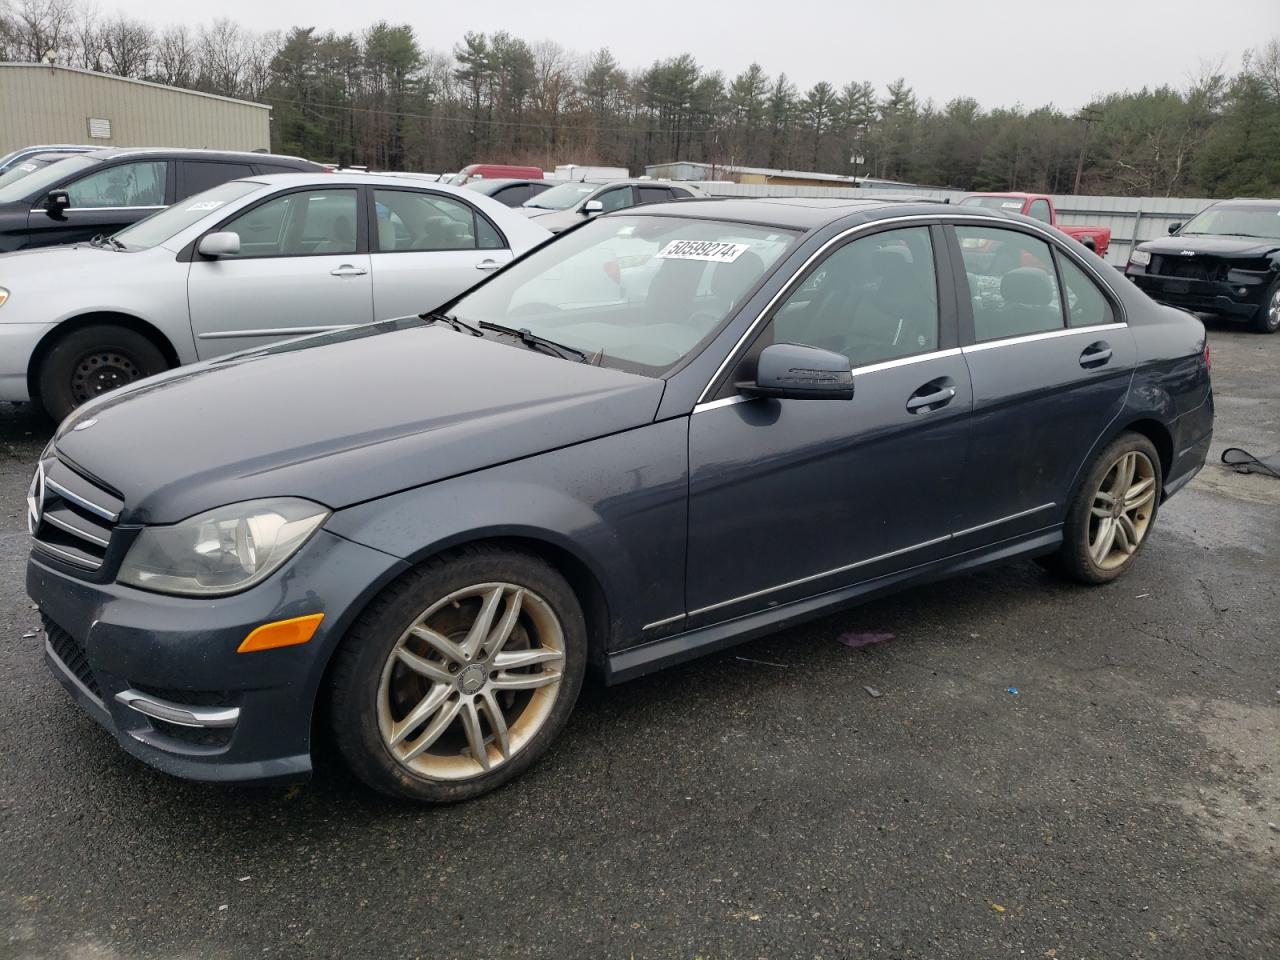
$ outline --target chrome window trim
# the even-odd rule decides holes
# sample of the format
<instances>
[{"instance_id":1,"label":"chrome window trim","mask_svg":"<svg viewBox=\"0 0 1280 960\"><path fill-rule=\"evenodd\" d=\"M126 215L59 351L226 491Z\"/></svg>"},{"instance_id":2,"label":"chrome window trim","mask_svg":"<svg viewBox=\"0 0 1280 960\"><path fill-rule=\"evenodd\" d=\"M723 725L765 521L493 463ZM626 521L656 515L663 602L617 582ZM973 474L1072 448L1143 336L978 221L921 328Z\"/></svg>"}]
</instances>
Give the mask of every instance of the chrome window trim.
<instances>
[{"instance_id":1,"label":"chrome window trim","mask_svg":"<svg viewBox=\"0 0 1280 960\"><path fill-rule=\"evenodd\" d=\"M956 532L951 535L956 538L991 528L1000 524L1023 518L1058 506L1055 501L1025 510Z\"/></svg>"},{"instance_id":2,"label":"chrome window trim","mask_svg":"<svg viewBox=\"0 0 1280 960\"><path fill-rule=\"evenodd\" d=\"M119 520L119 515L69 490L46 476L45 481L46 487L65 499L89 511L110 522L114 523Z\"/></svg>"},{"instance_id":3,"label":"chrome window trim","mask_svg":"<svg viewBox=\"0 0 1280 960\"><path fill-rule=\"evenodd\" d=\"M848 571L880 561L939 544L952 539L952 535L948 534L941 537L868 558L801 578L768 587L700 608L689 612L690 617L695 616L737 603Z\"/></svg>"},{"instance_id":4,"label":"chrome window trim","mask_svg":"<svg viewBox=\"0 0 1280 960\"><path fill-rule=\"evenodd\" d=\"M884 218L848 228L827 241L798 267L787 282L766 304L717 367L698 397L695 409L707 402L707 396L737 355L745 342L754 335L757 329L778 302L792 291L806 270L832 247L853 236L889 225L926 222L947 225L959 222L983 224L996 229L1010 227L1021 228L1044 239L1060 252L1067 250L1061 239L1066 235L1034 222L1008 221L998 217L957 214L940 212L936 213ZM1108 291L1109 286L1091 264L1072 255L1071 260L1082 268ZM1127 327L1125 319L1098 328ZM1079 327L1070 329L1080 331L1094 328ZM1110 296L1109 301L1117 298Z\"/></svg>"},{"instance_id":5,"label":"chrome window trim","mask_svg":"<svg viewBox=\"0 0 1280 960\"><path fill-rule=\"evenodd\" d=\"M146 205L144 206L113 206L91 207L69 207L62 209L62 213L91 211L100 212L139 211L166 209L166 205ZM46 213L48 209L42 206L31 209L33 213Z\"/></svg>"},{"instance_id":6,"label":"chrome window trim","mask_svg":"<svg viewBox=\"0 0 1280 960\"><path fill-rule=\"evenodd\" d=\"M1110 323L1058 329L982 342L959 348L965 353L978 352L999 347L1064 337L1082 333L1086 334L1115 329L1127 329L1128 324L1124 321Z\"/></svg>"}]
</instances>

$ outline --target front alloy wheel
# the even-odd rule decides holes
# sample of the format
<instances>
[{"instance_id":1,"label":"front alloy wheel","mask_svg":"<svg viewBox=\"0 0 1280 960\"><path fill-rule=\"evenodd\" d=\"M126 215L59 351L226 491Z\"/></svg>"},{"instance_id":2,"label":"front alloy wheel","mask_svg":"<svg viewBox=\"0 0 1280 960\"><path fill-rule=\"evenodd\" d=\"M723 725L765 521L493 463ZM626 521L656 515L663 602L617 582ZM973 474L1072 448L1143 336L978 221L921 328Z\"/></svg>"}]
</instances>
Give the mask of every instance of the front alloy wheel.
<instances>
[{"instance_id":1,"label":"front alloy wheel","mask_svg":"<svg viewBox=\"0 0 1280 960\"><path fill-rule=\"evenodd\" d=\"M562 681L564 658L564 632L553 610L539 594L511 583L486 583L462 588L435 602L402 634L382 670L378 693L378 722L384 745L396 760L415 774L442 780L463 780L485 773L503 764L524 748L550 717Z\"/></svg>"},{"instance_id":2,"label":"front alloy wheel","mask_svg":"<svg viewBox=\"0 0 1280 960\"><path fill-rule=\"evenodd\" d=\"M587 643L585 622L574 592L562 576L539 556L498 545L479 545L459 549L429 560L385 589L353 625L335 655L329 704L330 721L336 744L350 768L369 785L393 796L429 802L453 802L481 795L520 775L547 750L571 713L585 671Z\"/></svg>"},{"instance_id":3,"label":"front alloy wheel","mask_svg":"<svg viewBox=\"0 0 1280 960\"><path fill-rule=\"evenodd\" d=\"M1266 297L1255 318L1254 324L1256 331L1264 333L1275 333L1280 330L1280 280L1277 280L1267 293Z\"/></svg>"}]
</instances>

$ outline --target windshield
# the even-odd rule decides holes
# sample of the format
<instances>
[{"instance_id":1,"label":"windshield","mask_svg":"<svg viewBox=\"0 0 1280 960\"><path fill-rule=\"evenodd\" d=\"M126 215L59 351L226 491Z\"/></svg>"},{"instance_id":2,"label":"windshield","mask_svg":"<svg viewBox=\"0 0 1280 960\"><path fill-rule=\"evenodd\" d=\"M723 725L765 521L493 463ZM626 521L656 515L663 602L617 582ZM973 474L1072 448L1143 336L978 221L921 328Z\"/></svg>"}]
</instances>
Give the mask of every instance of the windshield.
<instances>
[{"instance_id":1,"label":"windshield","mask_svg":"<svg viewBox=\"0 0 1280 960\"><path fill-rule=\"evenodd\" d=\"M227 204L262 188L264 184L253 181L238 180L228 182L187 198L118 232L114 236L131 250L148 249L162 243L223 207Z\"/></svg>"},{"instance_id":2,"label":"windshield","mask_svg":"<svg viewBox=\"0 0 1280 960\"><path fill-rule=\"evenodd\" d=\"M472 326L485 321L525 330L596 357L599 364L651 376L659 376L702 345L796 240L796 234L782 229L661 216L613 216L595 220L533 253L461 299L451 313Z\"/></svg>"},{"instance_id":3,"label":"windshield","mask_svg":"<svg viewBox=\"0 0 1280 960\"><path fill-rule=\"evenodd\" d=\"M1025 205L1022 198L996 196L972 196L962 199L960 204L980 206L989 209L1002 210L1007 212L1020 213Z\"/></svg>"},{"instance_id":4,"label":"windshield","mask_svg":"<svg viewBox=\"0 0 1280 960\"><path fill-rule=\"evenodd\" d=\"M19 180L9 182L0 187L0 203L7 203L25 199L51 187L70 175L94 165L99 162L82 155L63 159L35 171L28 171L28 175Z\"/></svg>"},{"instance_id":5,"label":"windshield","mask_svg":"<svg viewBox=\"0 0 1280 960\"><path fill-rule=\"evenodd\" d=\"M525 207L555 210L563 210L574 206L580 201L604 184L596 182L573 182L560 185L544 191L525 203Z\"/></svg>"},{"instance_id":6,"label":"windshield","mask_svg":"<svg viewBox=\"0 0 1280 960\"><path fill-rule=\"evenodd\" d=\"M28 158L4 171L0 176L0 191L6 186L58 161L66 158L66 154L53 156L47 155L36 155Z\"/></svg>"},{"instance_id":7,"label":"windshield","mask_svg":"<svg viewBox=\"0 0 1280 960\"><path fill-rule=\"evenodd\" d=\"M1192 219L1179 231L1179 235L1232 235L1270 239L1280 239L1280 204L1273 207L1236 205L1218 205L1210 207Z\"/></svg>"}]
</instances>

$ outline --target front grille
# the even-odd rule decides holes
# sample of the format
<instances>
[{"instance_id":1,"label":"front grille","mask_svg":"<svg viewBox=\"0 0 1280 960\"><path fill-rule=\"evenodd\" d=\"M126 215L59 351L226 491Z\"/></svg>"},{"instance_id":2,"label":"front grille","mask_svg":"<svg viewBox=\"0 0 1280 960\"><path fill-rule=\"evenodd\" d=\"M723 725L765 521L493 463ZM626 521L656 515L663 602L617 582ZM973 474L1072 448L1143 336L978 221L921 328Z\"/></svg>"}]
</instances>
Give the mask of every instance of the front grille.
<instances>
[{"instance_id":1,"label":"front grille","mask_svg":"<svg viewBox=\"0 0 1280 960\"><path fill-rule=\"evenodd\" d=\"M90 574L102 567L123 506L122 499L76 471L60 460L53 458L40 462L28 494L28 522L35 548L75 570Z\"/></svg>"},{"instance_id":2,"label":"front grille","mask_svg":"<svg viewBox=\"0 0 1280 960\"><path fill-rule=\"evenodd\" d=\"M1149 272L1161 276L1204 281L1225 281L1229 268L1225 262L1211 258L1199 257L1185 257L1168 255L1153 257Z\"/></svg>"},{"instance_id":3,"label":"front grille","mask_svg":"<svg viewBox=\"0 0 1280 960\"><path fill-rule=\"evenodd\" d=\"M87 660L83 646L77 639L60 627L46 616L42 615L43 626L54 654L98 700L102 701L102 691Z\"/></svg>"}]
</instances>

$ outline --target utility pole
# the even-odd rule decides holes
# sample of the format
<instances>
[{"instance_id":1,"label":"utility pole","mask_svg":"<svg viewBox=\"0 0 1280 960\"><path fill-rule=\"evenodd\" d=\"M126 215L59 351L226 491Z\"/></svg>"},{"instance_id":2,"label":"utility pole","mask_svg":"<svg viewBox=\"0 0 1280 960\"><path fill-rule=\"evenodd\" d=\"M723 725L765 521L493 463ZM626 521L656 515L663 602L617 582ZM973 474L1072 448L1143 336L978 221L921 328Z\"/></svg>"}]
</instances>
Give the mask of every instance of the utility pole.
<instances>
[{"instance_id":1,"label":"utility pole","mask_svg":"<svg viewBox=\"0 0 1280 960\"><path fill-rule=\"evenodd\" d=\"M1082 121L1084 125L1084 132L1080 149L1075 177L1073 195L1080 195L1082 175L1091 126L1101 119L1101 112L1093 108L1087 107L1082 109L1075 119Z\"/></svg>"}]
</instances>

